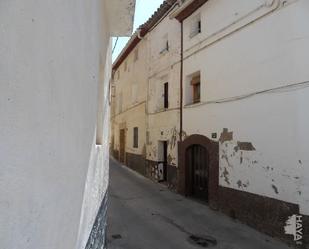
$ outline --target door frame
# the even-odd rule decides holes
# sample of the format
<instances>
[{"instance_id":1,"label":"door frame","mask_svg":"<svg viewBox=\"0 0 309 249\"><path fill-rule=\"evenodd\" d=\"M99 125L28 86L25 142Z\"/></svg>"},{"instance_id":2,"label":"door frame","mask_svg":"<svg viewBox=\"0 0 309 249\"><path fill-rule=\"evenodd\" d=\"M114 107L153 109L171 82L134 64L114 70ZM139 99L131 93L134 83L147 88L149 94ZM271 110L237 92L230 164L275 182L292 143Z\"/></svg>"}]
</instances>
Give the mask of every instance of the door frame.
<instances>
[{"instance_id":1,"label":"door frame","mask_svg":"<svg viewBox=\"0 0 309 249\"><path fill-rule=\"evenodd\" d=\"M209 172L208 179L209 179L208 186L208 204L214 208L217 208L218 204L219 175L219 142L211 140L205 136L198 134L194 134L189 136L183 141L178 143L178 168L179 166L178 175L178 184L177 188L178 192L182 194L187 196L190 194L187 189L186 185L188 174L187 175L186 155L186 151L190 146L195 144L203 146L207 150L209 157L209 161L208 168Z\"/></svg>"}]
</instances>

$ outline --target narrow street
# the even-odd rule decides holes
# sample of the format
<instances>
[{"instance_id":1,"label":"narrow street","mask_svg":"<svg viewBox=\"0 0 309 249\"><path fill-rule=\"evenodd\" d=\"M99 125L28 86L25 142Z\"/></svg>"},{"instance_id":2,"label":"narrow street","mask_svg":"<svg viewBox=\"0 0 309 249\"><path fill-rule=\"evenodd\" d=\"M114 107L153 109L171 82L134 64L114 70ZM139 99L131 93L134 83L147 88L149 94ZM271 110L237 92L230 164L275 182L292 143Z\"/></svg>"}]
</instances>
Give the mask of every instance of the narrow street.
<instances>
[{"instance_id":1,"label":"narrow street","mask_svg":"<svg viewBox=\"0 0 309 249\"><path fill-rule=\"evenodd\" d=\"M111 158L110 161L110 175L108 221L108 229L107 240L109 249L188 249L208 247L224 249L283 249L288 247L278 241L273 239L231 219L220 213L209 209L207 205L183 197L170 191L164 186L154 183L123 166ZM207 239L203 241L200 237ZM199 247L195 242L200 244Z\"/></svg>"}]
</instances>

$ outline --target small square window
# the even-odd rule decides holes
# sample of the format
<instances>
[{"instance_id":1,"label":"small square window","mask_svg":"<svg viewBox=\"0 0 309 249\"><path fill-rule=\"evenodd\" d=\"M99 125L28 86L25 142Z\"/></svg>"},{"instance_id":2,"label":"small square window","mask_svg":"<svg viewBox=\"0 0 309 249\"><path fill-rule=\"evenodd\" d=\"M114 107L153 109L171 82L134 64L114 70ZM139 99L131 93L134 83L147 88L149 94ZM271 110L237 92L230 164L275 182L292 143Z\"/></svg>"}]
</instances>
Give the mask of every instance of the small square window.
<instances>
[{"instance_id":1,"label":"small square window","mask_svg":"<svg viewBox=\"0 0 309 249\"><path fill-rule=\"evenodd\" d=\"M118 70L117 74L117 78L119 81L120 77L120 70Z\"/></svg>"},{"instance_id":2,"label":"small square window","mask_svg":"<svg viewBox=\"0 0 309 249\"><path fill-rule=\"evenodd\" d=\"M162 42L160 54L162 54L169 51L169 46L168 35L166 35L168 34L164 35L161 41Z\"/></svg>"},{"instance_id":3,"label":"small square window","mask_svg":"<svg viewBox=\"0 0 309 249\"><path fill-rule=\"evenodd\" d=\"M202 28L201 25L201 19L200 14L199 14L194 17L193 18L191 22L191 27L190 36L191 38L195 36L200 33L201 33L202 30L200 29Z\"/></svg>"},{"instance_id":4,"label":"small square window","mask_svg":"<svg viewBox=\"0 0 309 249\"><path fill-rule=\"evenodd\" d=\"M122 92L119 93L118 102L118 113L122 113L123 109L123 96Z\"/></svg>"},{"instance_id":5,"label":"small square window","mask_svg":"<svg viewBox=\"0 0 309 249\"><path fill-rule=\"evenodd\" d=\"M131 100L132 104L134 104L138 102L138 85L135 83L133 83L131 89Z\"/></svg>"},{"instance_id":6,"label":"small square window","mask_svg":"<svg viewBox=\"0 0 309 249\"><path fill-rule=\"evenodd\" d=\"M138 59L138 49L136 48L134 52L134 61L137 61Z\"/></svg>"},{"instance_id":7,"label":"small square window","mask_svg":"<svg viewBox=\"0 0 309 249\"><path fill-rule=\"evenodd\" d=\"M197 75L193 77L192 77L191 81L192 89L192 97L193 103L199 103L200 101L200 74Z\"/></svg>"}]
</instances>

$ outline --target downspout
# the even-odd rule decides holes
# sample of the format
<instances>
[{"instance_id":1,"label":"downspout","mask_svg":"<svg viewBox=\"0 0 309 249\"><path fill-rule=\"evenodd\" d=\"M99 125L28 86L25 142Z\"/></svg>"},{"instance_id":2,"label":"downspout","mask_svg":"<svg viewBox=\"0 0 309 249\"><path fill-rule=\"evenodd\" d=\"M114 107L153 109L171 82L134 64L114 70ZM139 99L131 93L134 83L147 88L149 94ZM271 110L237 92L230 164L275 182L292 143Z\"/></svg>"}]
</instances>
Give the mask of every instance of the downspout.
<instances>
[{"instance_id":1,"label":"downspout","mask_svg":"<svg viewBox=\"0 0 309 249\"><path fill-rule=\"evenodd\" d=\"M177 191L182 194L186 194L185 191L185 165L184 160L185 158L182 151L183 144L183 21L180 22L181 28L181 38L180 59L180 136L178 144L178 172L178 176Z\"/></svg>"},{"instance_id":2,"label":"downspout","mask_svg":"<svg viewBox=\"0 0 309 249\"><path fill-rule=\"evenodd\" d=\"M181 40L180 57L180 142L184 141L183 140L183 21L181 21Z\"/></svg>"}]
</instances>

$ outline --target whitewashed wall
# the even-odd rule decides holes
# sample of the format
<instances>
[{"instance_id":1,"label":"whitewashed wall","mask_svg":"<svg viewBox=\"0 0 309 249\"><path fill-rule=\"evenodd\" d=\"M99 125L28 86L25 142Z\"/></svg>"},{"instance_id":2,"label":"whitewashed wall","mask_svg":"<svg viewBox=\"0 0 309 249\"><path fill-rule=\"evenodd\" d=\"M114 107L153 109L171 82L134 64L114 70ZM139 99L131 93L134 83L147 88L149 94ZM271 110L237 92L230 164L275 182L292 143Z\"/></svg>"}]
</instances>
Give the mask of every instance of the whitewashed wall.
<instances>
[{"instance_id":1,"label":"whitewashed wall","mask_svg":"<svg viewBox=\"0 0 309 249\"><path fill-rule=\"evenodd\" d=\"M147 146L147 159L154 161L160 161L159 145L159 141L168 141L168 161L169 165L177 166L177 142L179 138L179 118L180 66L180 47L181 39L180 24L176 19L172 19L167 15L157 26L147 34L147 39L149 42L149 52L147 98L147 130L149 133L149 143ZM168 90L169 94L168 99L169 105L167 109L164 108L164 83L168 81ZM166 41L168 41L169 47L168 51L163 50L166 45Z\"/></svg>"},{"instance_id":2,"label":"whitewashed wall","mask_svg":"<svg viewBox=\"0 0 309 249\"><path fill-rule=\"evenodd\" d=\"M309 215L309 158L308 154L309 142L309 121L306 108L309 104L309 88L297 87L274 91L224 103L213 103L219 100L235 97L309 80L309 47L309 19L308 15L309 7L309 2L305 0L283 1L270 1L258 0L252 1L240 0L228 1L220 0L216 1L210 0L195 13L201 13L202 33L189 39L191 21L194 15L184 22L184 45L185 57L184 68L185 84L190 84L187 76L197 71L201 71L201 103L184 107L184 131L188 134L203 134L210 138L212 133L217 133L219 138L224 128L233 133L233 140L220 142L220 185L226 187L266 196L300 205L301 214ZM237 142L250 142L254 148L250 150L240 150ZM189 95L188 88L184 87L184 96Z\"/></svg>"},{"instance_id":3,"label":"whitewashed wall","mask_svg":"<svg viewBox=\"0 0 309 249\"><path fill-rule=\"evenodd\" d=\"M0 1L0 170L0 248L18 249L55 249L84 248L108 182L108 147L107 143L108 127L107 90L111 59L108 50L110 43L108 22L105 12L106 2L99 0L86 1L76 0L54 1L17 0L13 1ZM99 147L95 144L97 123L104 129L102 136L103 143ZM97 122L98 104L105 106L100 109L102 119ZM104 93L98 101L98 89L104 89ZM126 30L131 30L132 23L128 22L129 27L121 27Z\"/></svg>"}]
</instances>

